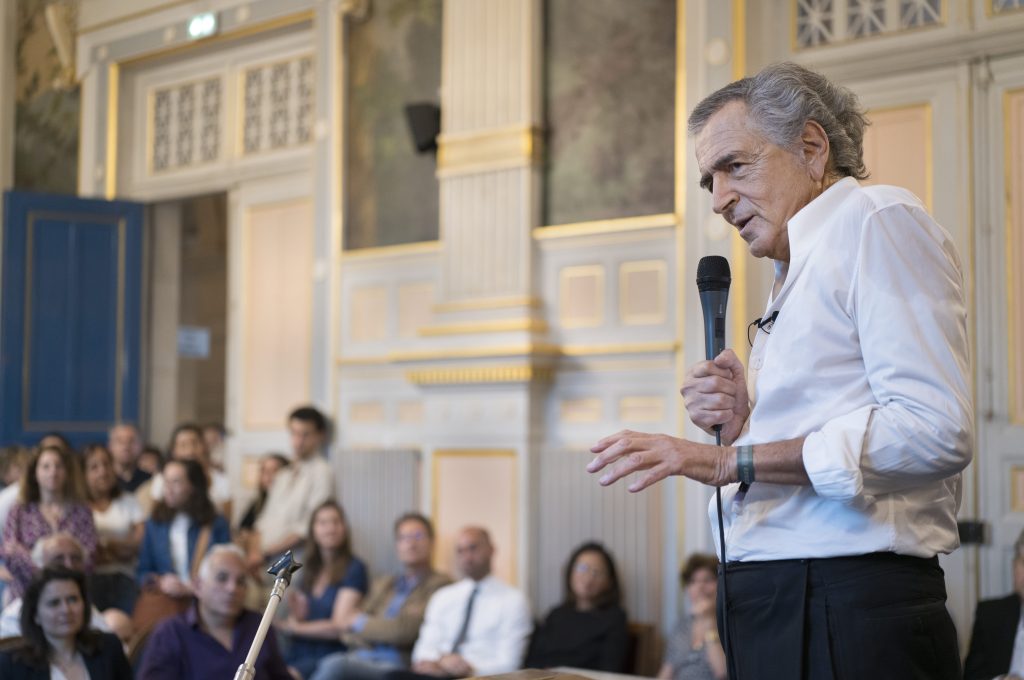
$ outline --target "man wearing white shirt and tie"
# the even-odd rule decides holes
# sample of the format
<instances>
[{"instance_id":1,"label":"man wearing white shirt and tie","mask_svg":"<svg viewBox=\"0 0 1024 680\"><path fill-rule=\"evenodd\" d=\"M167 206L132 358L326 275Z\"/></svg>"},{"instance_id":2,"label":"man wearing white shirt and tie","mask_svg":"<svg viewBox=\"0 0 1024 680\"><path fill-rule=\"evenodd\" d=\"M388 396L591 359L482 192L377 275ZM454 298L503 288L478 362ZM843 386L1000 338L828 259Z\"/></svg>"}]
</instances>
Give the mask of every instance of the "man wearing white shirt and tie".
<instances>
[{"instance_id":1,"label":"man wearing white shirt and tie","mask_svg":"<svg viewBox=\"0 0 1024 680\"><path fill-rule=\"evenodd\" d=\"M490 675L513 671L520 667L532 628L532 622L528 602L522 592L500 581L491 574L491 562L494 550L488 532L481 527L467 527L460 532L456 542L456 563L463 580L438 590L430 599L412 656L412 673L397 671L388 675L389 679L423 676L454 678Z\"/></svg>"},{"instance_id":2,"label":"man wearing white shirt and tie","mask_svg":"<svg viewBox=\"0 0 1024 680\"><path fill-rule=\"evenodd\" d=\"M1024 675L1024 618L1022 614L1022 600L1024 596L1024 530L1014 543L1014 556L1012 565L1014 592L1002 598L985 600L978 603L967 657L965 663L964 680L1021 680Z\"/></svg>"},{"instance_id":3,"label":"man wearing white shirt and tie","mask_svg":"<svg viewBox=\"0 0 1024 680\"><path fill-rule=\"evenodd\" d=\"M657 434L624 431L597 442L589 469L605 485L640 471L628 489L636 492L674 473L721 488L725 560L720 568L719 620L732 680L846 678L955 680L961 676L956 632L945 606L946 588L937 556L960 546L956 516L961 497L961 471L973 457L973 412L963 271L952 239L911 192L892 186L864 186L863 136L867 120L855 93L800 65L784 62L726 86L701 101L689 117L702 188L710 192L712 208L737 229L753 256L773 259L776 277L763 317L775 321L758 329L746 368L730 348L690 369L681 389L691 421L709 433L720 427L721 446ZM719 513L712 502L711 521L718 527Z\"/></svg>"}]
</instances>

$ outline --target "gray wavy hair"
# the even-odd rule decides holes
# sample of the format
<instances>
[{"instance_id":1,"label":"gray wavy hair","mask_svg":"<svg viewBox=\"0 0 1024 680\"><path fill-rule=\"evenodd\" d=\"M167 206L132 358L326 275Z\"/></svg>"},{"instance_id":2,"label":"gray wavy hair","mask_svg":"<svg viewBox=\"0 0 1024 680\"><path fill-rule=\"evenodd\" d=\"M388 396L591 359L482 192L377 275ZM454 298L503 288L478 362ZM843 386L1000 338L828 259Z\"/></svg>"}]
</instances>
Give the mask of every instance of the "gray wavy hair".
<instances>
[{"instance_id":1,"label":"gray wavy hair","mask_svg":"<svg viewBox=\"0 0 1024 680\"><path fill-rule=\"evenodd\" d=\"M831 82L822 75L792 62L783 62L766 67L756 75L733 82L708 96L695 107L688 120L688 130L691 135L698 134L712 116L731 101L740 100L746 104L751 119L755 126L767 139L781 148L794 149L805 124L811 119L821 125L829 140L829 172L835 175L866 179L868 174L863 161L863 138L865 128L869 123L856 95L849 89Z\"/></svg>"}]
</instances>

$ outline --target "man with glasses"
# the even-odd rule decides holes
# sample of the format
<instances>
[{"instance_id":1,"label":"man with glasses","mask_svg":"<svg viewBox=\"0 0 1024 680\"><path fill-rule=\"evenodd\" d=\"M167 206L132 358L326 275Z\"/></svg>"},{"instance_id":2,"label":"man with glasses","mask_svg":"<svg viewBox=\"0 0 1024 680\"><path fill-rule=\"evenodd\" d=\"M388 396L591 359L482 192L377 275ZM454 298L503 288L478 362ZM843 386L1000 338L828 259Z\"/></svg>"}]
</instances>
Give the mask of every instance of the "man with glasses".
<instances>
[{"instance_id":1,"label":"man with glasses","mask_svg":"<svg viewBox=\"0 0 1024 680\"><path fill-rule=\"evenodd\" d=\"M387 671L408 667L410 655L417 638L428 602L436 590L450 583L450 579L432 568L431 562L434 534L430 520L421 514L410 512L399 517L394 524L396 551L402 566L402 573L376 578L360 610L353 613L343 624L345 629L341 639L350 647L348 651L329 655L321 660L310 680L370 680L383 677Z\"/></svg>"}]
</instances>

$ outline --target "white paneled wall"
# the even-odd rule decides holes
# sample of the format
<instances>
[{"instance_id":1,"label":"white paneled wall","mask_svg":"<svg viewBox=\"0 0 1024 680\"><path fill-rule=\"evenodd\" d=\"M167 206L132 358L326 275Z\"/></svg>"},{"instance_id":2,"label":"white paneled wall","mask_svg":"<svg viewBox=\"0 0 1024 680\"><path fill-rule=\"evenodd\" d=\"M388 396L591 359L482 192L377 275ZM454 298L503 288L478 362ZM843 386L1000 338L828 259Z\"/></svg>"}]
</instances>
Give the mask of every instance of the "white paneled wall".
<instances>
[{"instance_id":1,"label":"white paneled wall","mask_svg":"<svg viewBox=\"0 0 1024 680\"><path fill-rule=\"evenodd\" d=\"M420 453L413 450L365 450L339 449L334 452L334 466L337 471L337 498L345 510L352 535L353 553L364 560L371 573L377 575L397 572L400 568L396 555L393 537L393 521L405 512L419 510L420 468Z\"/></svg>"},{"instance_id":2,"label":"white paneled wall","mask_svg":"<svg viewBox=\"0 0 1024 680\"><path fill-rule=\"evenodd\" d=\"M585 473L585 466L593 457L588 451L546 448L538 456L538 520L534 546L535 562L535 603L539 614L562 600L565 563L574 548L585 541L597 540L604 544L615 557L625 604L632 620L656 622L661 620L663 602L675 600L662 594L657 586L662 581L662 484L637 494L630 494L622 482L607 488L600 487L592 475Z\"/></svg>"}]
</instances>

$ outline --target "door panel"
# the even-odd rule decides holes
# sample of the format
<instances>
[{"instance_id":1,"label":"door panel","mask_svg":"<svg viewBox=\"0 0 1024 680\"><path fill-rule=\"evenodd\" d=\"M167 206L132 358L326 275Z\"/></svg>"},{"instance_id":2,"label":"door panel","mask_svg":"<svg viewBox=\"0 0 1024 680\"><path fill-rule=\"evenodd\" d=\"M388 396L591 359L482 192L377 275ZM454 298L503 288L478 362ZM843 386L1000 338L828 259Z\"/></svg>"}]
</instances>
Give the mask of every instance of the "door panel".
<instances>
[{"instance_id":1,"label":"door panel","mask_svg":"<svg viewBox=\"0 0 1024 680\"><path fill-rule=\"evenodd\" d=\"M60 431L76 445L105 438L106 429L114 422L138 420L140 348L142 206L137 204L18 192L5 193L0 347L0 441L34 444L45 432Z\"/></svg>"},{"instance_id":2,"label":"door panel","mask_svg":"<svg viewBox=\"0 0 1024 680\"><path fill-rule=\"evenodd\" d=\"M977 106L976 161L979 177L976 183L978 232L978 342L979 384L977 429L979 445L975 463L978 471L981 518L992 528L988 542L981 550L981 597L1002 596L1013 590L1012 570L1013 544L1024 527L1024 412L1020 401L1024 370L1021 353L1024 348L1024 292L1021 288L1021 270L1024 260L1024 140L1020 127L1024 122L1024 55L992 60L979 67Z\"/></svg>"}]
</instances>

